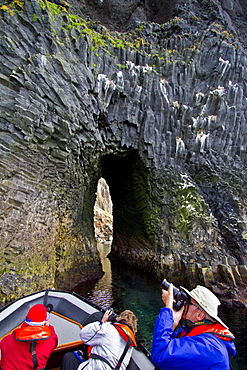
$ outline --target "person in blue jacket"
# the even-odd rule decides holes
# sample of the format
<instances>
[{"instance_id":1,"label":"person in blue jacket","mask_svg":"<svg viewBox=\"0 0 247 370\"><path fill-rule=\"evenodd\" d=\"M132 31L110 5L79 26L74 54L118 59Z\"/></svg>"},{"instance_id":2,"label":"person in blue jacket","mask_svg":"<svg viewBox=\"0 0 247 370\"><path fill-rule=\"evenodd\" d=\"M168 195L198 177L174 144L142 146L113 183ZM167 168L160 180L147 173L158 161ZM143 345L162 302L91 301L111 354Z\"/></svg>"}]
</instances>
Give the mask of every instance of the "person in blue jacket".
<instances>
[{"instance_id":1,"label":"person in blue jacket","mask_svg":"<svg viewBox=\"0 0 247 370\"><path fill-rule=\"evenodd\" d=\"M188 295L188 300L178 312L173 307L174 298L173 293L173 286L172 283L167 291L162 288L162 299L166 308L161 308L160 313L156 320L154 330L152 344L152 360L156 367L163 370L177 369L178 370L230 370L230 357L236 355L236 349L234 341L234 335L230 332L228 328L218 316L218 307L220 302L216 296L207 288L199 285L191 291L181 287Z\"/></svg>"}]
</instances>

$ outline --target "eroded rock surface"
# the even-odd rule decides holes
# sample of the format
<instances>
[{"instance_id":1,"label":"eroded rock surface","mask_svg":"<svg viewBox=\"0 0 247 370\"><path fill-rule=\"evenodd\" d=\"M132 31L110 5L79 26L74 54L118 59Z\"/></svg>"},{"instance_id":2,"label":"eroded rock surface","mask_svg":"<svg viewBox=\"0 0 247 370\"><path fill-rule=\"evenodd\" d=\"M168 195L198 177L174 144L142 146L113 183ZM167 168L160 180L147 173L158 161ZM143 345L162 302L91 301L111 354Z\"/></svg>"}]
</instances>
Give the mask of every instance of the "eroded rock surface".
<instances>
[{"instance_id":1,"label":"eroded rock surface","mask_svg":"<svg viewBox=\"0 0 247 370\"><path fill-rule=\"evenodd\" d=\"M73 7L47 2L29 1L8 3L1 0L0 85L0 125L1 227L0 231L1 265L0 296L2 301L45 287L69 288L86 279L100 276L102 272L94 234L93 218L98 180L103 176L109 186L113 203L113 241L111 258L118 258L152 273L160 279L165 276L176 284L182 280L190 287L199 282L220 291L231 291L232 297L247 284L246 225L246 156L247 56L243 34L237 26L237 10L243 9L244 2L194 1L177 2L164 23L154 23L155 19L144 19L139 15L125 33L110 30L95 22L87 21L72 13Z\"/></svg>"}]
</instances>

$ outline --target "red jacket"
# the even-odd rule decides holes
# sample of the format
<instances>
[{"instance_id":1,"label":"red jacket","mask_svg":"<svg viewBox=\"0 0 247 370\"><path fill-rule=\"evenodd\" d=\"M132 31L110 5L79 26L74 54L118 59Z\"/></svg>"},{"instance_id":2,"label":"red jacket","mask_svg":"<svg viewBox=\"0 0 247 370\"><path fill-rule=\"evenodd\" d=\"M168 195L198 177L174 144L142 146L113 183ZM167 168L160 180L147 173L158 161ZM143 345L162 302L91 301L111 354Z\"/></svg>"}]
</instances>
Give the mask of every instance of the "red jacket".
<instances>
[{"instance_id":1,"label":"red jacket","mask_svg":"<svg viewBox=\"0 0 247 370\"><path fill-rule=\"evenodd\" d=\"M14 336L14 332L2 339L0 343L1 355L1 370L33 370L34 368L32 357L30 351L30 342L25 342L17 341ZM46 340L38 341L36 345L36 354L38 362L38 366L37 369L41 369L45 367L48 359L51 353L56 347L58 342L58 338L52 325L48 327L51 329L51 336Z\"/></svg>"}]
</instances>

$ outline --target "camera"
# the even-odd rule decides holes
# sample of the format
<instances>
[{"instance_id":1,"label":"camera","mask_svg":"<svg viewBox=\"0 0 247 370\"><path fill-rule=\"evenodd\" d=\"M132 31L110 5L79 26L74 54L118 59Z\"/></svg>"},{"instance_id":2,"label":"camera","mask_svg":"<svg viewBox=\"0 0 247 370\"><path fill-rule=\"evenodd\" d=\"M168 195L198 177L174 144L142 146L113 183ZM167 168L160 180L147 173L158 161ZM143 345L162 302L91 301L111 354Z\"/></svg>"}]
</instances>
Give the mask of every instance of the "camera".
<instances>
[{"instance_id":1,"label":"camera","mask_svg":"<svg viewBox=\"0 0 247 370\"><path fill-rule=\"evenodd\" d=\"M109 307L106 311L107 311L107 310L111 312L110 316L108 320L108 321L113 322L115 322L118 315L114 312L113 308Z\"/></svg>"},{"instance_id":2,"label":"camera","mask_svg":"<svg viewBox=\"0 0 247 370\"><path fill-rule=\"evenodd\" d=\"M189 299L189 297L186 292L173 286L173 290L174 298L175 302L173 304L173 308L177 311L179 311L182 307ZM170 287L170 283L165 279L164 279L161 284L161 288L166 290Z\"/></svg>"}]
</instances>

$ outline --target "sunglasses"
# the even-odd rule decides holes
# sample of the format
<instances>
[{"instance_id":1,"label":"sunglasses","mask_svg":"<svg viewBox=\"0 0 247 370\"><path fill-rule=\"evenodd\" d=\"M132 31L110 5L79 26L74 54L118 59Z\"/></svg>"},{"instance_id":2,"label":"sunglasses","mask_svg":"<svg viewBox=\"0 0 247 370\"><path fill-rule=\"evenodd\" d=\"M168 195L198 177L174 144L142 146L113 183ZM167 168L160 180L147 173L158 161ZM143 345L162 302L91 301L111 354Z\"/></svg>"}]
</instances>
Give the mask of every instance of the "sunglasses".
<instances>
[{"instance_id":1,"label":"sunglasses","mask_svg":"<svg viewBox=\"0 0 247 370\"><path fill-rule=\"evenodd\" d=\"M202 310L202 308L197 304L192 303L190 299L189 302L188 300L189 305L195 306L198 310Z\"/></svg>"}]
</instances>

